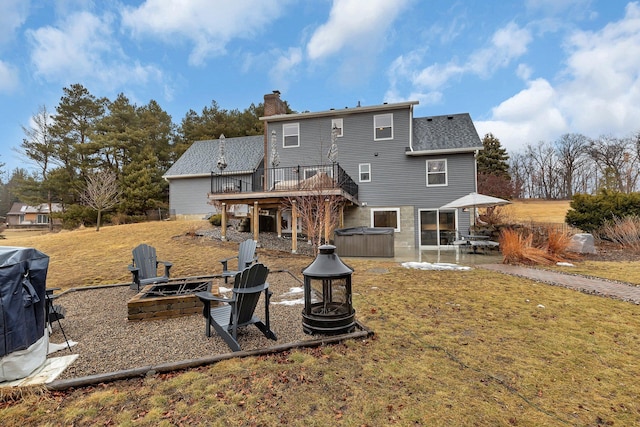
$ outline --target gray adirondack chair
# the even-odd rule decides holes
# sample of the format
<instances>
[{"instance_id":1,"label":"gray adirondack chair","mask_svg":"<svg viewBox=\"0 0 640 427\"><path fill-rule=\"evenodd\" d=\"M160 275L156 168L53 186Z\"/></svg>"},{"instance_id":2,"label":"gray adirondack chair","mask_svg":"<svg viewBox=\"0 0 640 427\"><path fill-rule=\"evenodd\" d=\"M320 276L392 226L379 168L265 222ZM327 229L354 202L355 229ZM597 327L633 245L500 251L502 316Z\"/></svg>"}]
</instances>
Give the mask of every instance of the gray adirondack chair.
<instances>
[{"instance_id":1,"label":"gray adirondack chair","mask_svg":"<svg viewBox=\"0 0 640 427\"><path fill-rule=\"evenodd\" d=\"M240 244L238 255L221 260L223 268L222 275L225 279L225 283L228 283L228 278L234 276L257 261L256 248L256 241L249 239ZM237 270L230 270L228 266L229 261L237 258Z\"/></svg>"},{"instance_id":2,"label":"gray adirondack chair","mask_svg":"<svg viewBox=\"0 0 640 427\"><path fill-rule=\"evenodd\" d=\"M170 269L173 263L157 260L155 248L146 244L141 244L132 250L133 259L132 263L127 267L132 274L132 283L130 288L140 292L140 288L152 283L163 283L168 281L170 276ZM164 272L162 276L158 275L158 265L164 264Z\"/></svg>"},{"instance_id":3,"label":"gray adirondack chair","mask_svg":"<svg viewBox=\"0 0 640 427\"><path fill-rule=\"evenodd\" d=\"M268 269L262 264L256 263L236 275L231 298L218 297L209 292L200 292L196 294L204 304L203 315L206 319L205 332L207 337L211 337L211 325L233 351L241 351L237 338L238 328L254 324L268 339L277 340L275 333L270 329L269 308L270 299L272 294L266 281L268 274ZM265 311L264 322L253 314L262 293L264 295ZM212 302L223 303L218 306L212 307Z\"/></svg>"}]
</instances>

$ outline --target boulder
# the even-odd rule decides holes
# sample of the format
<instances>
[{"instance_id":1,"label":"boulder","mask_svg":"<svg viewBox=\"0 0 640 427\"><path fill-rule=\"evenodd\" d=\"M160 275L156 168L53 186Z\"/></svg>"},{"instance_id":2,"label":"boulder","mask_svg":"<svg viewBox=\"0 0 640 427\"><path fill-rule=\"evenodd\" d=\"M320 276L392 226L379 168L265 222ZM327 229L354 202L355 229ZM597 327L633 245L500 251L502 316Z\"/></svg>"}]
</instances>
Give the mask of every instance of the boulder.
<instances>
[{"instance_id":1,"label":"boulder","mask_svg":"<svg viewBox=\"0 0 640 427\"><path fill-rule=\"evenodd\" d=\"M571 240L567 249L568 251L580 253L585 254L596 254L594 239L593 235L586 233L580 233L572 236Z\"/></svg>"}]
</instances>

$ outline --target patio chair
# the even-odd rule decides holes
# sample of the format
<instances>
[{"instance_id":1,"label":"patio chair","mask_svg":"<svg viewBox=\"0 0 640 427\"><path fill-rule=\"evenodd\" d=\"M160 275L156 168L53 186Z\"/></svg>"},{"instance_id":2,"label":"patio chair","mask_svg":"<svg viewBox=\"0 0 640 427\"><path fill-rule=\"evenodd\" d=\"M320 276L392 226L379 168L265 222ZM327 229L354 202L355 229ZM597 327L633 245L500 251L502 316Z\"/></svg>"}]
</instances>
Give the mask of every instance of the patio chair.
<instances>
[{"instance_id":1,"label":"patio chair","mask_svg":"<svg viewBox=\"0 0 640 427\"><path fill-rule=\"evenodd\" d=\"M169 281L170 269L173 263L157 260L155 248L146 244L141 244L132 250L133 257L132 264L127 267L132 274L132 283L130 288L139 292L141 287L154 283L163 283ZM161 276L158 275L158 265L164 264L164 274Z\"/></svg>"},{"instance_id":2,"label":"patio chair","mask_svg":"<svg viewBox=\"0 0 640 427\"><path fill-rule=\"evenodd\" d=\"M219 335L233 351L241 351L237 338L238 328L254 324L268 339L277 340L275 333L270 329L269 310L270 298L272 294L266 281L269 270L262 264L256 263L236 275L231 298L218 297L209 292L201 292L195 293L204 304L203 315L206 319L205 332L207 337L211 337L211 325ZM253 314L262 293L264 293L265 313L265 322ZM212 308L212 302L221 304Z\"/></svg>"},{"instance_id":3,"label":"patio chair","mask_svg":"<svg viewBox=\"0 0 640 427\"><path fill-rule=\"evenodd\" d=\"M257 261L256 248L256 241L249 239L242 242L239 246L239 250L238 255L221 260L222 266L223 267L222 276L225 280L225 283L228 283L228 278L234 276ZM229 270L228 266L228 262L233 259L237 259L237 270Z\"/></svg>"}]
</instances>

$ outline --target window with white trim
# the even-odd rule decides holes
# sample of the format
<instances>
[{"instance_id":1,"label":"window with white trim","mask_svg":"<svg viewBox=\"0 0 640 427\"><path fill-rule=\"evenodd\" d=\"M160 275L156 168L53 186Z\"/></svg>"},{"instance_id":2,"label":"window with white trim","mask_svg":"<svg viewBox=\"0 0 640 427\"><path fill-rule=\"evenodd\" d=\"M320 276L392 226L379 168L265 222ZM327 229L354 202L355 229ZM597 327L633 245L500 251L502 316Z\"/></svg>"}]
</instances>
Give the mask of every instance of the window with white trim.
<instances>
[{"instance_id":1,"label":"window with white trim","mask_svg":"<svg viewBox=\"0 0 640 427\"><path fill-rule=\"evenodd\" d=\"M426 160L426 183L427 187L436 186L448 186L447 171L447 159L435 159L433 160Z\"/></svg>"},{"instance_id":2,"label":"window with white trim","mask_svg":"<svg viewBox=\"0 0 640 427\"><path fill-rule=\"evenodd\" d=\"M283 148L298 147L300 146L299 131L299 123L292 123L290 124L283 124Z\"/></svg>"},{"instance_id":3,"label":"window with white trim","mask_svg":"<svg viewBox=\"0 0 640 427\"><path fill-rule=\"evenodd\" d=\"M389 227L394 228L394 232L400 232L400 208L371 208L371 227L375 228L380 227Z\"/></svg>"},{"instance_id":4,"label":"window with white trim","mask_svg":"<svg viewBox=\"0 0 640 427\"><path fill-rule=\"evenodd\" d=\"M332 119L332 122L331 127L333 133L333 129L336 129L336 137L342 137L343 135L343 120L344 119L341 118L337 119Z\"/></svg>"},{"instance_id":5,"label":"window with white trim","mask_svg":"<svg viewBox=\"0 0 640 427\"><path fill-rule=\"evenodd\" d=\"M371 182L371 166L368 162L363 164L359 164L359 182Z\"/></svg>"},{"instance_id":6,"label":"window with white trim","mask_svg":"<svg viewBox=\"0 0 640 427\"><path fill-rule=\"evenodd\" d=\"M386 140L393 139L393 114L389 113L389 114L374 115L374 140Z\"/></svg>"}]
</instances>

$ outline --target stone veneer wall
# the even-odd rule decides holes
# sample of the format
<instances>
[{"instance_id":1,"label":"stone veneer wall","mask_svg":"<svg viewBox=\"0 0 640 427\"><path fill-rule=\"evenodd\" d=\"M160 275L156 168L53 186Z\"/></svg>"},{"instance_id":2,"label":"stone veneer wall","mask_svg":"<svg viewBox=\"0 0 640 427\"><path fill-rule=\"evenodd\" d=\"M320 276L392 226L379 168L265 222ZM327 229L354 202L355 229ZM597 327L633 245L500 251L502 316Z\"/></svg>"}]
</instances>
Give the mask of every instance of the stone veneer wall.
<instances>
[{"instance_id":1,"label":"stone veneer wall","mask_svg":"<svg viewBox=\"0 0 640 427\"><path fill-rule=\"evenodd\" d=\"M394 244L395 248L411 248L415 247L415 229L414 206L400 206L400 232L394 233ZM345 210L344 219L344 228L355 227L371 227L371 211L370 207L359 207L357 208ZM396 206L388 208L398 208Z\"/></svg>"}]
</instances>

